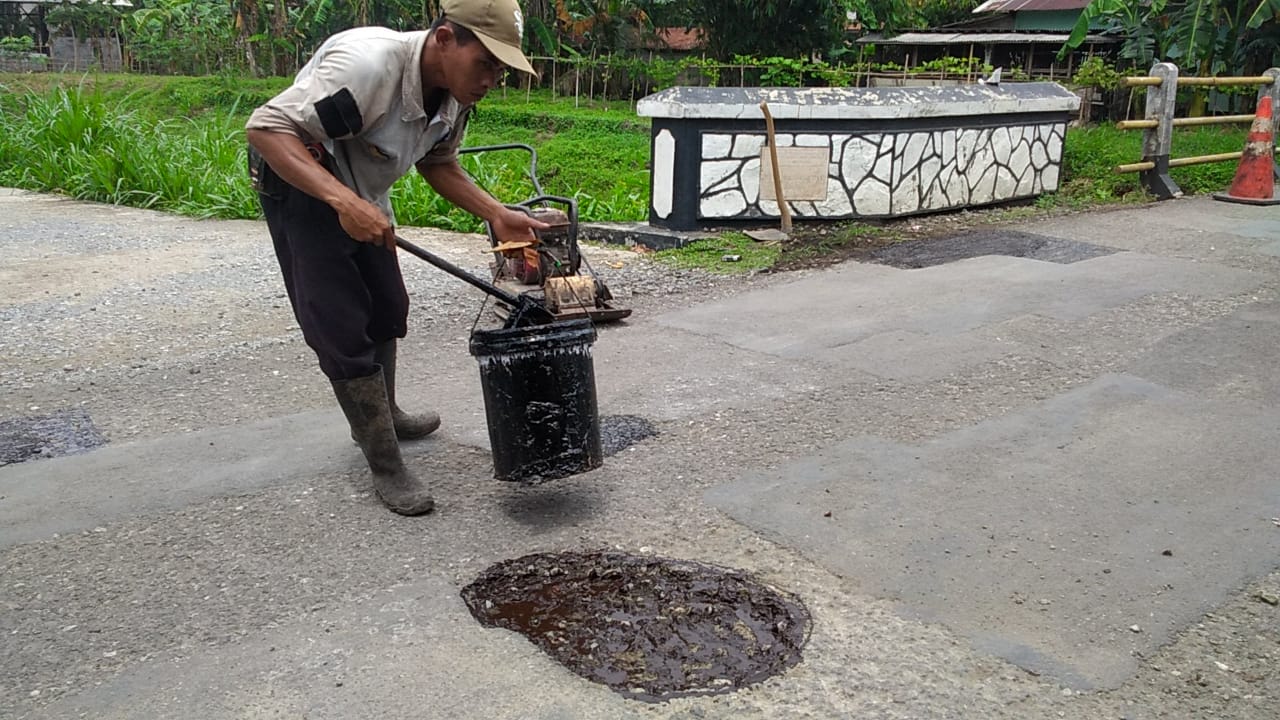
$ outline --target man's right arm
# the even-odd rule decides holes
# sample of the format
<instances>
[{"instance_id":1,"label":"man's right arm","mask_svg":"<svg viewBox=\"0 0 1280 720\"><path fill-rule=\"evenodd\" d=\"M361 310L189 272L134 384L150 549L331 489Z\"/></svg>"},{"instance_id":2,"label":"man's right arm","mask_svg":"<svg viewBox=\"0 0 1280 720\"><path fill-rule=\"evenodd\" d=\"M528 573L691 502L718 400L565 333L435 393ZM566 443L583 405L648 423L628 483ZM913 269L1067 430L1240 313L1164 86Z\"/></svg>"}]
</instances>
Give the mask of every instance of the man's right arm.
<instances>
[{"instance_id":1,"label":"man's right arm","mask_svg":"<svg viewBox=\"0 0 1280 720\"><path fill-rule=\"evenodd\" d=\"M337 212L341 226L355 240L383 245L389 249L395 250L395 235L393 227L382 211L344 185L312 156L299 137L290 133L257 129L247 129L246 138L278 176L290 185L330 205Z\"/></svg>"}]
</instances>

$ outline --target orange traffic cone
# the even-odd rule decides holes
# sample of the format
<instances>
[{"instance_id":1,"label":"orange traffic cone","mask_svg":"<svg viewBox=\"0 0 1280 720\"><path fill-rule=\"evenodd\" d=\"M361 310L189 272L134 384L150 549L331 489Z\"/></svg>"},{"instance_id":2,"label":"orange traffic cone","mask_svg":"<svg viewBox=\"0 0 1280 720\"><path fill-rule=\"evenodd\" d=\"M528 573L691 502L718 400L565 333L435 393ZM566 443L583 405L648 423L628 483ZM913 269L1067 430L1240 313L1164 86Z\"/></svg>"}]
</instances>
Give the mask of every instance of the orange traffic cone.
<instances>
[{"instance_id":1,"label":"orange traffic cone","mask_svg":"<svg viewBox=\"0 0 1280 720\"><path fill-rule=\"evenodd\" d=\"M1258 205L1280 204L1280 198L1275 197L1275 178L1274 141L1272 113L1272 98L1268 95L1259 100L1256 115L1246 139L1246 145L1231 186L1226 193L1214 193L1214 199Z\"/></svg>"}]
</instances>

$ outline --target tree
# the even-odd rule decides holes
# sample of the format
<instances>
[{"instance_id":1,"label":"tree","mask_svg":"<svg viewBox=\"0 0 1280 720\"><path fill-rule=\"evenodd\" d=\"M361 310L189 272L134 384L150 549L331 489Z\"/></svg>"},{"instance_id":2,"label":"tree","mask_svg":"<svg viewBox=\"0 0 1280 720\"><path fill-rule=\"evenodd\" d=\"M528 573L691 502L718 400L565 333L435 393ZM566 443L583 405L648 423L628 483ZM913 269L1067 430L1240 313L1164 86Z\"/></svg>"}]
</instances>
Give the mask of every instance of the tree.
<instances>
[{"instance_id":1,"label":"tree","mask_svg":"<svg viewBox=\"0 0 1280 720\"><path fill-rule=\"evenodd\" d=\"M55 26L77 38L103 37L117 30L122 14L117 7L104 1L74 2L65 1L49 10L46 16L46 21L49 26Z\"/></svg>"},{"instance_id":2,"label":"tree","mask_svg":"<svg viewBox=\"0 0 1280 720\"><path fill-rule=\"evenodd\" d=\"M1157 60L1168 60L1206 75L1244 72L1251 58L1274 56L1277 49L1275 27L1280 20L1280 0L1093 0L1082 13L1063 49L1064 53L1080 46L1090 30L1096 26L1122 36L1121 56L1144 68Z\"/></svg>"},{"instance_id":3,"label":"tree","mask_svg":"<svg viewBox=\"0 0 1280 720\"><path fill-rule=\"evenodd\" d=\"M728 0L645 0L639 3L652 19L654 27L681 26L701 29L706 35L708 53L719 59L729 59L736 55L799 57L827 53L842 46L848 29L856 25L863 29L890 32L919 26L930 18L951 17L961 5L973 6L971 0L789 0L763 0L747 3Z\"/></svg>"},{"instance_id":4,"label":"tree","mask_svg":"<svg viewBox=\"0 0 1280 720\"><path fill-rule=\"evenodd\" d=\"M584 52L595 52L610 53L626 50L641 33L650 27L648 15L635 0L554 0L557 31L559 36L558 43L567 40Z\"/></svg>"},{"instance_id":5,"label":"tree","mask_svg":"<svg viewBox=\"0 0 1280 720\"><path fill-rule=\"evenodd\" d=\"M915 13L917 22L916 27L923 28L933 28L945 26L971 18L973 10L980 4L982 0L910 0L910 5Z\"/></svg>"},{"instance_id":6,"label":"tree","mask_svg":"<svg viewBox=\"0 0 1280 720\"><path fill-rule=\"evenodd\" d=\"M234 15L231 5L223 0L148 0L123 20L122 30L130 52L153 71L160 70L176 73L207 74L234 64Z\"/></svg>"},{"instance_id":7,"label":"tree","mask_svg":"<svg viewBox=\"0 0 1280 720\"><path fill-rule=\"evenodd\" d=\"M1099 25L1106 31L1122 35L1121 56L1142 69L1157 61L1172 61L1191 74L1205 76L1240 75L1260 72L1265 64L1275 61L1280 52L1280 0L1148 0L1093 0L1084 11L1059 56L1080 46L1091 28ZM1193 116L1204 115L1209 93L1201 90L1194 94L1189 113Z\"/></svg>"}]
</instances>

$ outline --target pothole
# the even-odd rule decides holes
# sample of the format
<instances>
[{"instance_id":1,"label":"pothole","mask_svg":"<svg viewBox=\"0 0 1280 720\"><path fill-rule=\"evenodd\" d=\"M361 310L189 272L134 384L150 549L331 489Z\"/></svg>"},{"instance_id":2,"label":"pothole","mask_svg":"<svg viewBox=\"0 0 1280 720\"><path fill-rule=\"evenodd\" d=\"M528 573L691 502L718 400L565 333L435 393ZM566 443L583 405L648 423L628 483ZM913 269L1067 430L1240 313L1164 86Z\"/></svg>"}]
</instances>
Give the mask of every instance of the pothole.
<instances>
[{"instance_id":1,"label":"pothole","mask_svg":"<svg viewBox=\"0 0 1280 720\"><path fill-rule=\"evenodd\" d=\"M600 418L600 430L603 453L606 457L613 455L645 439L659 435L654 422L642 417L633 415L613 415Z\"/></svg>"},{"instance_id":2,"label":"pothole","mask_svg":"<svg viewBox=\"0 0 1280 720\"><path fill-rule=\"evenodd\" d=\"M87 412L79 407L44 415L23 417L11 420L0 421L0 466L79 453L104 445L106 440L95 427Z\"/></svg>"},{"instance_id":3,"label":"pothole","mask_svg":"<svg viewBox=\"0 0 1280 720\"><path fill-rule=\"evenodd\" d=\"M987 231L983 230L944 238L913 240L878 248L868 253L863 259L868 261L905 269L925 268L980 256L995 255L1025 258L1063 264L1067 264L1116 253L1117 249L1088 243L1023 232L1007 230Z\"/></svg>"},{"instance_id":4,"label":"pothole","mask_svg":"<svg viewBox=\"0 0 1280 720\"><path fill-rule=\"evenodd\" d=\"M538 553L495 564L460 592L473 616L484 626L505 628L522 634L559 663L585 679L605 685L630 698L654 703L678 697L728 693L776 675L799 663L810 626L809 614L799 599L755 581L744 572L688 561L612 552L578 553Z\"/></svg>"}]
</instances>

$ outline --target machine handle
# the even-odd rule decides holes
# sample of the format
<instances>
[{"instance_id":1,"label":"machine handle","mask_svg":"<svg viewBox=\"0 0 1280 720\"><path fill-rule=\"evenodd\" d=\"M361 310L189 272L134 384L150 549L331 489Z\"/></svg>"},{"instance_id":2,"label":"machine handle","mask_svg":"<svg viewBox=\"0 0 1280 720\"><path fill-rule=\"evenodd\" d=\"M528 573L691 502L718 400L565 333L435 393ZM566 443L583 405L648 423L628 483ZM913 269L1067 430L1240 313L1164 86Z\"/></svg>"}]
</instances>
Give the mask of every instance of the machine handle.
<instances>
[{"instance_id":1,"label":"machine handle","mask_svg":"<svg viewBox=\"0 0 1280 720\"><path fill-rule=\"evenodd\" d=\"M518 324L519 318L523 317L537 324L552 322L556 319L553 314L542 305L526 295L518 296L506 291L467 272L455 265L397 235L396 242L398 247L486 293L510 305L513 309L511 317L516 319L511 324Z\"/></svg>"}]
</instances>

